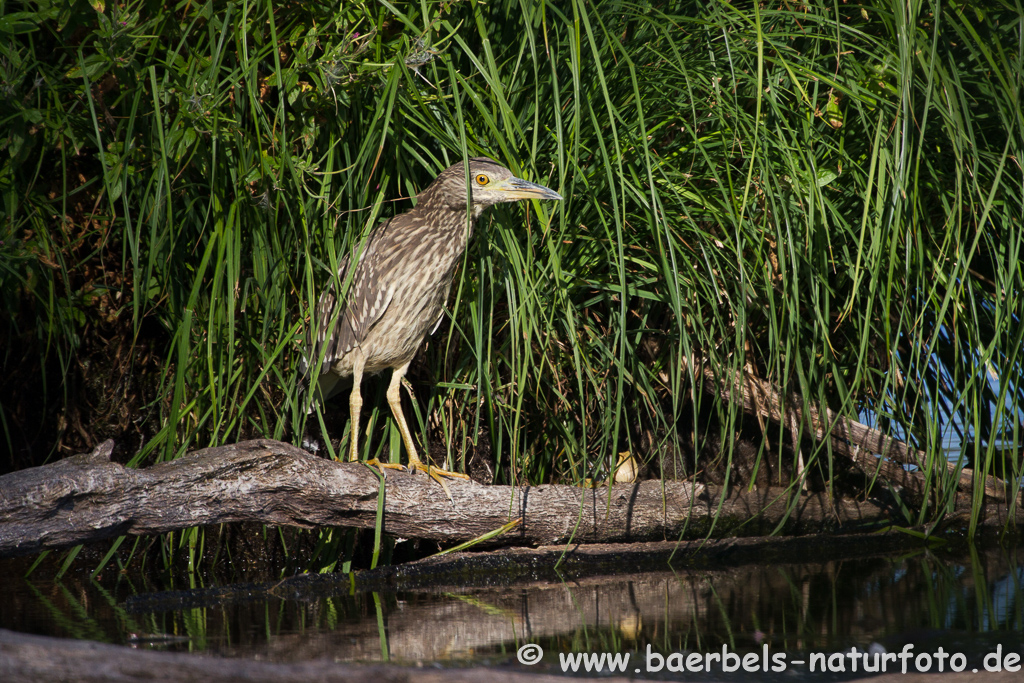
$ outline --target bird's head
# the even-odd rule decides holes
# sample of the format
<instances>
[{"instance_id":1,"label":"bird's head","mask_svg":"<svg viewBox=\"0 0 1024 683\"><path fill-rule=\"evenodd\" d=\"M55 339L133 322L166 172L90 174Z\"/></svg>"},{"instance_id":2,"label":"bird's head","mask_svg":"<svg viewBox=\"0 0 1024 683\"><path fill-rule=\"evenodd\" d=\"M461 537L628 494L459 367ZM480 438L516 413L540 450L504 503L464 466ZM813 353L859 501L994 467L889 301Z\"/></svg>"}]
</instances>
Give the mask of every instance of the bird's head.
<instances>
[{"instance_id":1,"label":"bird's head","mask_svg":"<svg viewBox=\"0 0 1024 683\"><path fill-rule=\"evenodd\" d=\"M508 169L487 157L469 158L469 178L474 214L479 214L484 208L499 203L517 201L527 199L542 199L561 200L562 196L547 187L518 178ZM458 163L443 171L434 182L421 195L421 200L426 199L443 202L454 209L465 211L466 186L464 164Z\"/></svg>"}]
</instances>

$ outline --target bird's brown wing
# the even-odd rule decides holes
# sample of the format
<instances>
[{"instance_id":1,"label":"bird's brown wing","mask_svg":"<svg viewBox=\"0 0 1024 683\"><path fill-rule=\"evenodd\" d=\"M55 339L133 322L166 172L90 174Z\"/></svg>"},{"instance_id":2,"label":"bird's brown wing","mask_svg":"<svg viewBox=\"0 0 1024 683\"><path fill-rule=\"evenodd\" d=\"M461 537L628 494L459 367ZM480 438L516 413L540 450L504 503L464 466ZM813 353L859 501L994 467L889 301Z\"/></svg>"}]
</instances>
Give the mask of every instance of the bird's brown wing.
<instances>
[{"instance_id":1,"label":"bird's brown wing","mask_svg":"<svg viewBox=\"0 0 1024 683\"><path fill-rule=\"evenodd\" d=\"M344 309L337 313L338 300L331 281L319 299L316 311L317 340L314 345L317 355L309 357L308 363L312 366L318 356L322 357L321 374L328 372L333 363L340 359L364 340L370 328L382 317L393 297L393 290L386 278L381 278L382 252L381 245L387 222L372 232L361 252L345 298ZM344 286L351 263L351 254L346 254L340 262L338 280ZM331 324L336 314L338 319Z\"/></svg>"}]
</instances>

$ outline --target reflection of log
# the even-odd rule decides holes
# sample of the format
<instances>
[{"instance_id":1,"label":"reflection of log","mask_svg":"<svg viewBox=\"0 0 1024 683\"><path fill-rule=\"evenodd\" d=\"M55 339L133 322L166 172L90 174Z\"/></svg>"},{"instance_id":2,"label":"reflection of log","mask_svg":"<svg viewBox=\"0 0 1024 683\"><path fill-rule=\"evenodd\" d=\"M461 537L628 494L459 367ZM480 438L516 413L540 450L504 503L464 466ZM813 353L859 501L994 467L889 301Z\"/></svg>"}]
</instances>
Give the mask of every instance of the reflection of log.
<instances>
[{"instance_id":1,"label":"reflection of log","mask_svg":"<svg viewBox=\"0 0 1024 683\"><path fill-rule=\"evenodd\" d=\"M703 635L697 650L720 649L724 637L741 650L752 649L755 622L774 648L782 649L790 618L804 618L804 647L823 650L845 641L865 646L881 634L892 635L922 601L920 597L936 589L928 561L903 562L866 554L911 545L913 538L874 534L875 548L867 535L844 537L853 546L844 561L829 560L845 550L827 539L738 539L710 542L711 552L706 555L696 541L682 546L669 571L663 555L660 572L633 571L620 564L619 575L521 583L508 586L462 586L459 573L448 573L449 584L401 593L385 592L372 596L380 617L348 618L340 598L333 599L339 611L334 620L315 623L308 615L301 630L283 627L278 634L233 640L230 644L207 641L216 654L272 661L310 661L329 656L339 662L378 662L385 654L391 662L427 665L440 662L487 659L497 651L514 652L513 643L550 642L569 649L581 633L615 632L616 639L596 637L590 642L615 643L617 652L643 651L646 642L668 643L686 628ZM941 586L952 595L971 594L973 579L990 579L989 587L1016 576L1012 558L982 549L985 574L969 573ZM763 547L766 555L752 565L715 569L704 563L731 546L741 553ZM240 611L222 607L207 610L210 631L226 630L217 620L233 623ZM317 598L288 596L307 605L349 592L340 575L333 592L325 591ZM556 560L564 547L525 552L535 560ZM371 595L362 593L345 604L352 614L371 603ZM467 553L466 562L482 562L487 553ZM673 544L643 544L656 554ZM918 650L927 649L929 636L919 634ZM777 559L787 546L794 563ZM820 540L826 551L811 559ZM251 614L263 613L262 602ZM774 624L779 640L770 636ZM588 548L587 555L602 557Z\"/></svg>"},{"instance_id":2,"label":"reflection of log","mask_svg":"<svg viewBox=\"0 0 1024 683\"><path fill-rule=\"evenodd\" d=\"M615 544L590 544L503 548L489 551L465 551L347 574L301 574L258 584L248 583L131 595L124 603L125 614L134 615L202 609L222 610L230 605L285 599L312 604L323 598L357 592L408 593L424 591L434 594L459 593L472 590L493 590L515 596L524 590L543 589L556 585L615 580L663 571L670 566L676 571L697 570L697 575L723 568L730 570L746 565L759 572L766 566L821 563L872 557L920 549L920 540L908 534L872 533L828 534L794 537L775 536ZM438 628L436 618L420 619L422 628Z\"/></svg>"},{"instance_id":3,"label":"reflection of log","mask_svg":"<svg viewBox=\"0 0 1024 683\"><path fill-rule=\"evenodd\" d=\"M784 399L778 388L766 381L747 373L733 372L731 382L717 374L710 366L704 365L703 380L715 387L722 398L739 404L749 413L765 417L777 423L796 424L818 442L829 436L834 450L852 459L869 472L877 468L879 461L870 454L877 454L900 463L913 465L923 470L928 466L926 454L863 424L812 404L806 410L804 401L797 393L790 393ZM972 493L974 485L974 472L958 471L957 465L944 460L941 465L957 483L958 490ZM984 494L997 500L1004 500L1008 497L1006 484L988 475L984 481Z\"/></svg>"},{"instance_id":4,"label":"reflection of log","mask_svg":"<svg viewBox=\"0 0 1024 683\"><path fill-rule=\"evenodd\" d=\"M280 662L302 662L328 657L340 662L380 662L385 647L391 662L409 664L470 660L516 643L536 642L544 638L568 637L582 629L614 629L623 639L621 647L627 652L642 626L652 630L655 624L675 625L703 623L714 610L715 598L743 600L742 605L756 600L753 582L769 573L758 567L736 570L688 574L668 572L540 585L512 590L480 589L472 592L456 589L446 595L409 595L401 607L386 603L387 595L381 596L387 638L382 642L377 621L371 619L342 621L333 629L314 629L278 635L263 642L233 644L219 649L216 654ZM776 570L765 588L785 596L790 572L788 566L785 571Z\"/></svg>"},{"instance_id":5,"label":"reflection of log","mask_svg":"<svg viewBox=\"0 0 1024 683\"><path fill-rule=\"evenodd\" d=\"M167 646L180 648L178 652L150 652L109 645L20 634L0 630L0 681L258 680L289 681L498 681L539 683L553 679L532 676L532 671L557 672L557 653L610 651L632 655L629 671L642 666L647 643L661 652L693 643L692 650L711 652L725 644L741 653L756 651L758 639L774 652L826 651L879 641L892 652L908 641L924 652L949 643L941 632L904 631L906 623L927 616L924 594L969 595L1015 580L1020 558L997 547L983 551L963 574L953 568L937 578L928 559L853 558L866 550L891 551L894 543L913 544L910 535L889 534L806 539L740 539L682 544L670 572L637 572L627 564L618 565L619 575L516 584L515 590L478 583L475 589L462 585L460 563L482 563L488 553L465 553L461 558L439 557L413 564L431 564L451 582L424 590L350 595L347 576L335 575L333 588L317 595L293 594L291 587L297 582L332 578L307 574L278 582L273 604L260 600L249 612L222 607L202 611L202 626ZM513 661L517 645L544 642L546 661L519 679L502 664ZM956 678L954 674L915 677L890 664L890 676L873 677L870 682L961 683L979 678ZM128 619L119 609L103 637L122 641L127 623L168 623L160 619ZM661 556L676 544L658 543L604 549L605 556L645 552ZM497 550L496 555L521 554L553 564L566 548ZM757 564L724 569L708 568L705 559L735 560L737 555ZM586 546L569 552L583 566L603 552ZM350 663L386 660L424 668L362 667ZM984 673L983 681L1019 681L1020 672ZM136 647L161 646L160 632L135 642ZM977 664L986 650L976 638L969 647ZM489 668L459 669L462 663L489 662ZM101 634L90 617L89 637ZM792 638L794 622L800 626L801 639ZM215 657L184 650L203 648ZM407 566L385 568L391 573L404 571ZM625 681L602 676L602 682Z\"/></svg>"},{"instance_id":6,"label":"reflection of log","mask_svg":"<svg viewBox=\"0 0 1024 683\"><path fill-rule=\"evenodd\" d=\"M360 464L332 462L278 441L260 440L202 450L143 470L128 469L109 461L110 441L89 454L0 477L0 554L24 554L129 534L153 534L206 525L243 521L302 527L345 526L369 528L375 525L379 481L375 472ZM624 542L703 537L713 528L715 535L771 533L775 528L796 534L890 522L887 511L871 501L830 500L824 495L794 495L782 489L765 489L726 496L689 482L646 481L596 490L554 485L530 487L487 486L458 480L450 483L454 507L435 483L421 474L394 472L387 474L385 530L395 536L451 541L472 539L522 516L522 524L495 542L507 544ZM1005 521L1005 506L982 507L982 518L989 524Z\"/></svg>"}]
</instances>

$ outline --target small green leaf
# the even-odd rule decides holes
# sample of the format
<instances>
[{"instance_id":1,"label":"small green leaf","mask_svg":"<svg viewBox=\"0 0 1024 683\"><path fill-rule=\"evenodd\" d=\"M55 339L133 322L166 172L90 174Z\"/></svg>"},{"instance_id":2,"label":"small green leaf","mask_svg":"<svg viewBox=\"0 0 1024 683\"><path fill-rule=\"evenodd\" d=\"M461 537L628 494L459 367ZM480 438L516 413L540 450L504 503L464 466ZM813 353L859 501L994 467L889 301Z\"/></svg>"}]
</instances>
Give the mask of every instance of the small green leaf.
<instances>
[{"instance_id":1,"label":"small green leaf","mask_svg":"<svg viewBox=\"0 0 1024 683\"><path fill-rule=\"evenodd\" d=\"M830 183L838 177L839 173L830 169L822 169L817 172L817 186L820 188Z\"/></svg>"},{"instance_id":2,"label":"small green leaf","mask_svg":"<svg viewBox=\"0 0 1024 683\"><path fill-rule=\"evenodd\" d=\"M107 59L100 55L91 55L84 60L84 73L89 79L94 80L97 76L106 72L109 63ZM66 78L76 80L81 78L83 73L83 65L77 65L66 72Z\"/></svg>"},{"instance_id":3,"label":"small green leaf","mask_svg":"<svg viewBox=\"0 0 1024 683\"><path fill-rule=\"evenodd\" d=\"M38 30L38 18L35 13L27 12L16 12L0 17L0 33L17 34L29 33Z\"/></svg>"}]
</instances>

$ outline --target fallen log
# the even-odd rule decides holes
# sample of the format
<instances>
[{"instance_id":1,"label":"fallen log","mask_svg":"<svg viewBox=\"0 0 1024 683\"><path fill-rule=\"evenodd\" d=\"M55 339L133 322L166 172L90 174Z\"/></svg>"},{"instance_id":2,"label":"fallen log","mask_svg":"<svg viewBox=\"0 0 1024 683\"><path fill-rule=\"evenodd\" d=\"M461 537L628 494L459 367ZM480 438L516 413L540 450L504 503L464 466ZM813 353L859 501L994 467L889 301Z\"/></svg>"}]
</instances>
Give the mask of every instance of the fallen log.
<instances>
[{"instance_id":1,"label":"fallen log","mask_svg":"<svg viewBox=\"0 0 1024 683\"><path fill-rule=\"evenodd\" d=\"M158 652L94 642L26 634L0 629L0 679L8 683L48 683L52 681L76 681L80 683L115 683L195 681L233 683L244 681L273 681L277 683L306 683L313 681L347 683L434 683L487 681L497 683L561 683L564 677L481 667L442 669L405 667L394 665L361 666L323 658L306 662L261 662L190 653ZM601 677L602 682L624 682L628 679Z\"/></svg>"},{"instance_id":2,"label":"fallen log","mask_svg":"<svg viewBox=\"0 0 1024 683\"><path fill-rule=\"evenodd\" d=\"M382 488L377 472L359 463L340 463L317 457L288 444L270 440L256 440L197 451L178 459L143 469L130 469L109 460L113 442L106 442L91 453L0 476L0 556L28 554L126 535L156 534L201 526L243 521L306 528L329 526L374 528L379 494L384 492L384 530L394 536L454 542L472 539L522 517L522 524L489 544L522 545L635 542L780 532L794 534L863 530L874 526L906 523L889 505L874 499L854 501L776 487L731 493L692 482L651 480L596 489L559 485L523 486L486 486L470 481L450 481L451 503L436 484L422 473L389 472ZM980 511L984 525L1024 522L1020 508L987 501ZM962 495L956 503L959 512L970 512L970 498Z\"/></svg>"},{"instance_id":3,"label":"fallen log","mask_svg":"<svg viewBox=\"0 0 1024 683\"><path fill-rule=\"evenodd\" d=\"M336 662L332 657L305 662L268 662L218 657L188 652L158 652L102 643L19 633L0 629L0 679L8 683L48 683L52 681L73 680L82 683L113 683L201 681L208 683L236 683L242 681L273 681L277 683L306 683L310 681L349 683L508 683L561 683L567 680L624 683L635 679L621 676L575 674L570 678L519 668L484 666L442 668L389 665L360 665ZM904 675L897 670L871 677L872 683L972 683L980 677L973 672L917 673L912 669ZM1004 669L997 672L986 672L983 678L986 683L1017 683L1021 674ZM716 679L706 675L688 678L696 681Z\"/></svg>"}]
</instances>

